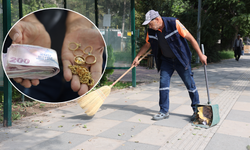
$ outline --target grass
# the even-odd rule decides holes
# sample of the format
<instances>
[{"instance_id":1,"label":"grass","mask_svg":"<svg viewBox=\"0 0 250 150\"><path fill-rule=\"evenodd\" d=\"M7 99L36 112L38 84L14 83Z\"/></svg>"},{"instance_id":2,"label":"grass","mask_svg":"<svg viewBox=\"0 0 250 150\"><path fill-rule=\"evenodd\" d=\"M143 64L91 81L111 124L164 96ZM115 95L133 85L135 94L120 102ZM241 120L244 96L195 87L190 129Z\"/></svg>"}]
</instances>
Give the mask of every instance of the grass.
<instances>
[{"instance_id":1,"label":"grass","mask_svg":"<svg viewBox=\"0 0 250 150\"><path fill-rule=\"evenodd\" d=\"M24 116L22 115L18 112L14 112L10 115L12 115L12 120L18 120L22 117Z\"/></svg>"},{"instance_id":2,"label":"grass","mask_svg":"<svg viewBox=\"0 0 250 150\"><path fill-rule=\"evenodd\" d=\"M113 88L120 89L127 88L131 86L132 86L132 82L122 82L120 81L116 83L113 87ZM109 85L113 84L113 81L107 81L100 86Z\"/></svg>"},{"instance_id":3,"label":"grass","mask_svg":"<svg viewBox=\"0 0 250 150\"><path fill-rule=\"evenodd\" d=\"M229 59L234 58L234 51L227 51L223 50L225 51L220 51L219 53L219 57L222 59Z\"/></svg>"},{"instance_id":4,"label":"grass","mask_svg":"<svg viewBox=\"0 0 250 150\"><path fill-rule=\"evenodd\" d=\"M219 57L221 60L225 59L229 59L234 58L234 51L230 50L225 50L223 51L219 51L218 54L219 52ZM191 65L192 68L203 65L200 63L194 63L192 64Z\"/></svg>"}]
</instances>

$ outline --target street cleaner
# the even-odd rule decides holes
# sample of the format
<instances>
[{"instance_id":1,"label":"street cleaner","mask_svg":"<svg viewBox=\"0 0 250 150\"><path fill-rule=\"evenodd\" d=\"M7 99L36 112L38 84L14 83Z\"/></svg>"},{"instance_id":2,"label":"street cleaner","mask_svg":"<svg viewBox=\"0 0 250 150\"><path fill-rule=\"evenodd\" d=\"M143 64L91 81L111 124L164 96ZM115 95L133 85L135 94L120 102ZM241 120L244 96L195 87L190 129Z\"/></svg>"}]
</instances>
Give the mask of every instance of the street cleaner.
<instances>
[{"instance_id":1,"label":"street cleaner","mask_svg":"<svg viewBox=\"0 0 250 150\"><path fill-rule=\"evenodd\" d=\"M207 56L203 55L200 49L198 44L192 35L188 31L180 22L178 19L171 17L161 17L158 12L154 10L149 10L145 16L145 20L142 25L148 25L148 28L146 42L141 48L137 55L133 61L132 65L137 66L139 63L138 58L144 54L148 49L152 48L152 52L154 56L156 64L157 69L160 73L159 102L160 109L159 113L153 116L153 120L159 120L164 119L169 117L169 102L170 80L172 75L175 69L183 81L189 93L191 101L191 106L193 110L193 114L191 117L191 121L194 121L197 111L195 105L200 103L199 99L199 95L193 78L193 73L191 69L191 53L190 49L186 40L188 40L197 53L202 63L203 64L207 65Z\"/></svg>"}]
</instances>

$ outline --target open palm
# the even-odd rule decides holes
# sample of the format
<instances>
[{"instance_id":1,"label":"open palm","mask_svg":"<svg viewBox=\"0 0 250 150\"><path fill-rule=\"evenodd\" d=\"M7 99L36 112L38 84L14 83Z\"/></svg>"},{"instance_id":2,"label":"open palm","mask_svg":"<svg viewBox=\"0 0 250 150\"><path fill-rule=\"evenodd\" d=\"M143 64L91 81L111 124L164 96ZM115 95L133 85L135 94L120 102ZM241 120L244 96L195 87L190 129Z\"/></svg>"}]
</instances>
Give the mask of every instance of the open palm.
<instances>
[{"instance_id":1,"label":"open palm","mask_svg":"<svg viewBox=\"0 0 250 150\"><path fill-rule=\"evenodd\" d=\"M96 29L86 28L78 28L78 29L67 32L66 33L62 49L62 60L64 73L64 77L66 81L70 81L71 79L71 86L72 90L78 92L79 95L82 95L89 91L93 86L90 86L90 87L86 84L80 84L80 78L76 75L72 75L72 74L71 70L67 67L70 65L74 65L75 64L73 51L71 51L68 47L71 42L74 42L82 45L78 48L82 50L83 50L88 46L92 46L94 51L90 52L96 57L96 63L95 63L91 65L85 64L81 65L85 67L91 72L92 79L94 80L94 86L100 78L102 73L102 69L103 57L102 59L104 47L105 45L100 33ZM88 56L85 53L84 57ZM90 50L85 50L88 51Z\"/></svg>"}]
</instances>

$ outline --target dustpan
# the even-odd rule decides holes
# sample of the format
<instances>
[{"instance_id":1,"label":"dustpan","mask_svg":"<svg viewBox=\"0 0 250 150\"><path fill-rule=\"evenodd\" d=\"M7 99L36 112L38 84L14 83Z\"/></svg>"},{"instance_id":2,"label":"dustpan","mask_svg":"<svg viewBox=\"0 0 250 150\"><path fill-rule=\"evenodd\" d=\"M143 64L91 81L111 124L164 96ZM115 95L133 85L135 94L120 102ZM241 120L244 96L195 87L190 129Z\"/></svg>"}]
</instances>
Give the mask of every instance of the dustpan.
<instances>
[{"instance_id":1,"label":"dustpan","mask_svg":"<svg viewBox=\"0 0 250 150\"><path fill-rule=\"evenodd\" d=\"M208 99L208 103L203 105L201 104L199 104L195 106L197 111L196 117L194 121L193 120L192 125L204 128L208 128L214 126L219 123L220 119L219 112L219 106L220 105L216 104L211 105L211 103L209 93L208 82L207 75L206 66L204 63L204 69L205 77L207 92ZM204 55L204 47L202 43L202 52Z\"/></svg>"}]
</instances>

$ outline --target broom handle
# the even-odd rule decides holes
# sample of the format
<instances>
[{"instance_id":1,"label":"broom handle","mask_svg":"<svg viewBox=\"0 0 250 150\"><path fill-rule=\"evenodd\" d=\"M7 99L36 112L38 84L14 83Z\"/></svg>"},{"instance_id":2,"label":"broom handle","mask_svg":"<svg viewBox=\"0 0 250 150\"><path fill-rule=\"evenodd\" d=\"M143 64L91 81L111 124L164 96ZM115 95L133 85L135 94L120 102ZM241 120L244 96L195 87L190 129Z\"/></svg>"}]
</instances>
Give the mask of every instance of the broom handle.
<instances>
[{"instance_id":1,"label":"broom handle","mask_svg":"<svg viewBox=\"0 0 250 150\"><path fill-rule=\"evenodd\" d=\"M132 65L128 70L115 81L110 87L114 86L118 81L122 78L134 67L136 66L134 65ZM153 50L149 50L147 53L142 56L139 60L139 62L151 52Z\"/></svg>"},{"instance_id":2,"label":"broom handle","mask_svg":"<svg viewBox=\"0 0 250 150\"><path fill-rule=\"evenodd\" d=\"M207 92L208 100L208 104L211 104L209 93L208 81L207 74L206 66L204 63L204 69L205 77ZM205 45L201 44L202 48L202 53L205 54L204 51L204 46Z\"/></svg>"}]
</instances>

